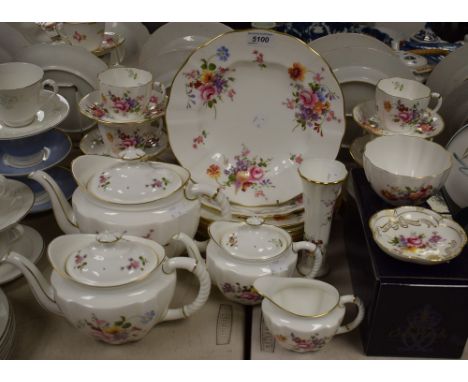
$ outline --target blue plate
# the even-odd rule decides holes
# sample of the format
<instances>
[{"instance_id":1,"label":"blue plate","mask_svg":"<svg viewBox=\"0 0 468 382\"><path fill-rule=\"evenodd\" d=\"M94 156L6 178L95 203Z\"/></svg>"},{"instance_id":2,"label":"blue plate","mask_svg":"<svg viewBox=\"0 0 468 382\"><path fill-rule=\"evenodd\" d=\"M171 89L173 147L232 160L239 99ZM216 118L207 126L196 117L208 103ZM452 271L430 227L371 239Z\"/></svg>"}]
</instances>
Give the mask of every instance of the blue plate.
<instances>
[{"instance_id":1,"label":"blue plate","mask_svg":"<svg viewBox=\"0 0 468 382\"><path fill-rule=\"evenodd\" d=\"M31 188L34 193L35 201L33 206L29 213L31 214L47 211L52 209L51 201L47 193L39 183L32 179L25 177L15 178L15 179L21 181ZM47 173L55 180L60 188L64 193L67 199L70 199L77 185L70 170L62 167L54 167L44 171Z\"/></svg>"},{"instance_id":2,"label":"blue plate","mask_svg":"<svg viewBox=\"0 0 468 382\"><path fill-rule=\"evenodd\" d=\"M20 158L25 158L23 148L22 139L8 142L2 142L0 145L0 174L11 177L18 177L25 176L34 171L47 169L63 161L68 155L72 147L71 141L67 134L55 129L34 137L35 144L38 148L36 152L40 152L40 148L44 148L46 152L46 158L35 164L28 167L17 167L13 164L8 163L8 156L13 154ZM12 152L12 147L13 143L18 149L17 153ZM30 138L25 138L26 142L29 142ZM43 143L38 145L38 141Z\"/></svg>"}]
</instances>

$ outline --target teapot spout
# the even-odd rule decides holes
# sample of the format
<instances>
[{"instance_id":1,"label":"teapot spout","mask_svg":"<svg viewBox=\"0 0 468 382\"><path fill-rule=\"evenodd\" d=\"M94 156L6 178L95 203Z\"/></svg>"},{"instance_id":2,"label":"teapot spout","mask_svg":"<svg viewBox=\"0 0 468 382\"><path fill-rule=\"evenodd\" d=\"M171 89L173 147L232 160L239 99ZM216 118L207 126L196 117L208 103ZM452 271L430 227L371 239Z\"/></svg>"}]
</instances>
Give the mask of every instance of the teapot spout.
<instances>
[{"instance_id":1,"label":"teapot spout","mask_svg":"<svg viewBox=\"0 0 468 382\"><path fill-rule=\"evenodd\" d=\"M79 231L72 208L65 196L52 177L43 171L36 171L29 174L29 178L34 180L41 184L49 195L52 205L54 214L58 224L62 231L68 234L79 233Z\"/></svg>"},{"instance_id":2,"label":"teapot spout","mask_svg":"<svg viewBox=\"0 0 468 382\"><path fill-rule=\"evenodd\" d=\"M55 292L52 286L46 280L35 265L25 257L14 252L8 252L0 260L0 264L4 262L12 264L20 270L25 277L30 286L33 293L38 302L42 307L51 312L62 316L63 314L59 308L55 301Z\"/></svg>"}]
</instances>

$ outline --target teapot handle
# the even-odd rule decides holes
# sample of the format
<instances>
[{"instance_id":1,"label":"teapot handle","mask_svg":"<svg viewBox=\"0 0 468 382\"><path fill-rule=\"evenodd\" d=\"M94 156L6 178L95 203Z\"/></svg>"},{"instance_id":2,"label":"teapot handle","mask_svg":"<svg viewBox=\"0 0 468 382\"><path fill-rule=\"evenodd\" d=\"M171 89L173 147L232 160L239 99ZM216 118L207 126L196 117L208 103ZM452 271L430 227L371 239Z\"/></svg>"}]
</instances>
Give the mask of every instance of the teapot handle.
<instances>
[{"instance_id":1,"label":"teapot handle","mask_svg":"<svg viewBox=\"0 0 468 382\"><path fill-rule=\"evenodd\" d=\"M163 272L168 274L173 272L177 269L184 269L193 273L198 279L200 284L198 294L193 302L180 308L174 309L169 309L162 321L169 321L183 318L187 318L200 309L207 302L211 288L211 282L210 277L206 269L205 264L196 245L193 240L183 233L181 233L174 236L173 239L182 241L186 245L188 253L190 257L178 257L169 259L163 264L162 268Z\"/></svg>"},{"instance_id":2,"label":"teapot handle","mask_svg":"<svg viewBox=\"0 0 468 382\"><path fill-rule=\"evenodd\" d=\"M221 211L221 215L224 220L230 220L232 216L231 211L229 200L221 189L210 185L204 184L190 184L186 189L185 194L188 199L193 199L203 195L208 197L214 200L216 204L220 207Z\"/></svg>"},{"instance_id":3,"label":"teapot handle","mask_svg":"<svg viewBox=\"0 0 468 382\"><path fill-rule=\"evenodd\" d=\"M295 253L301 250L306 250L306 255L311 256L313 253L313 265L309 273L302 275L308 278L315 278L321 267L323 259L322 253L319 247L315 244L311 242L307 241L302 241L293 243L292 248ZM303 273L298 270L299 273L302 274ZM300 263L298 259L297 264Z\"/></svg>"},{"instance_id":4,"label":"teapot handle","mask_svg":"<svg viewBox=\"0 0 468 382\"><path fill-rule=\"evenodd\" d=\"M344 304L351 303L355 304L357 306L358 310L357 314L353 321L345 325L340 326L335 334L341 334L346 333L356 328L360 324L364 317L365 309L363 304L361 300L357 297L353 295L345 295L340 297L339 304L340 306L344 306Z\"/></svg>"}]
</instances>

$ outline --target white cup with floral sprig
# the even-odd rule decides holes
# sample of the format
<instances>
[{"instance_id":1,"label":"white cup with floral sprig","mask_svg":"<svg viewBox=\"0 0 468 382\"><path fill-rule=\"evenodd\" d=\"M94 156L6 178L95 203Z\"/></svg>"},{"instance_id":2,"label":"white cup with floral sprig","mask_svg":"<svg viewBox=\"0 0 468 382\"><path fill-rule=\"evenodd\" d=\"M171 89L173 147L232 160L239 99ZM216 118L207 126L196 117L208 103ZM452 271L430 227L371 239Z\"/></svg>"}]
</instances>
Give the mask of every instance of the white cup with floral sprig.
<instances>
[{"instance_id":1,"label":"white cup with floral sprig","mask_svg":"<svg viewBox=\"0 0 468 382\"><path fill-rule=\"evenodd\" d=\"M431 124L433 115L438 111L442 103L442 98L440 94L435 92L431 92L430 88L415 80L394 77L380 80L377 85L375 94L378 116L384 128L391 131L402 133L416 125L420 125ZM428 108L431 99L437 100L436 106L432 109Z\"/></svg>"},{"instance_id":2,"label":"white cup with floral sprig","mask_svg":"<svg viewBox=\"0 0 468 382\"><path fill-rule=\"evenodd\" d=\"M104 38L105 26L105 22L64 22L59 24L57 30L61 38L73 46L80 46L90 51L94 51L100 48Z\"/></svg>"},{"instance_id":3,"label":"white cup with floral sprig","mask_svg":"<svg viewBox=\"0 0 468 382\"><path fill-rule=\"evenodd\" d=\"M106 111L109 116L117 121L128 122L141 120L142 116L148 111L148 105L152 97L156 97L159 99L164 99L166 91L164 86L161 82L154 81L151 73L147 71L135 68L116 67L106 70L98 75L100 94L102 106Z\"/></svg>"}]
</instances>

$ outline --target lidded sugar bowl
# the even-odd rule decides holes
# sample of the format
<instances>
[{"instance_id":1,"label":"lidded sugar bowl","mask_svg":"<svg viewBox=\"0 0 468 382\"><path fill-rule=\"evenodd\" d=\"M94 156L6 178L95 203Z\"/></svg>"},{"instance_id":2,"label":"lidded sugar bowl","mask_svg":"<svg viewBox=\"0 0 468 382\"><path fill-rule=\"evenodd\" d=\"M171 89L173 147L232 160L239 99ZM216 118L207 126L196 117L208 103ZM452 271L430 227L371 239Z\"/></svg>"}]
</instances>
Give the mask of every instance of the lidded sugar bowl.
<instances>
[{"instance_id":1,"label":"lidded sugar bowl","mask_svg":"<svg viewBox=\"0 0 468 382\"><path fill-rule=\"evenodd\" d=\"M36 266L23 256L4 247L0 247L0 264L4 262L9 263L19 268L25 276L39 304L53 313L64 316L71 324L87 335L110 344L119 344L139 340L145 336L152 327L160 322L188 317L201 308L208 299L211 283L202 258L193 240L181 232L173 238L184 244L190 257L167 258L163 247L154 241L142 238L105 232L99 235L87 234L76 234L59 236L51 242L48 248L48 256L53 269L49 283L42 275ZM199 282L199 293L192 303L177 309L169 309L176 285L176 269L184 269L195 274Z\"/></svg>"},{"instance_id":2,"label":"lidded sugar bowl","mask_svg":"<svg viewBox=\"0 0 468 382\"><path fill-rule=\"evenodd\" d=\"M254 305L260 303L262 298L253 287L254 280L266 275L291 276L296 267L298 258L298 251L305 250L314 257L314 263L307 277L314 278L322 264L322 255L320 250L315 244L306 241L294 242L288 232L276 226L267 224L260 217L250 217L244 222L218 221L211 224L208 229L210 237L206 252L207 268L213 281L228 299L247 305Z\"/></svg>"}]
</instances>

